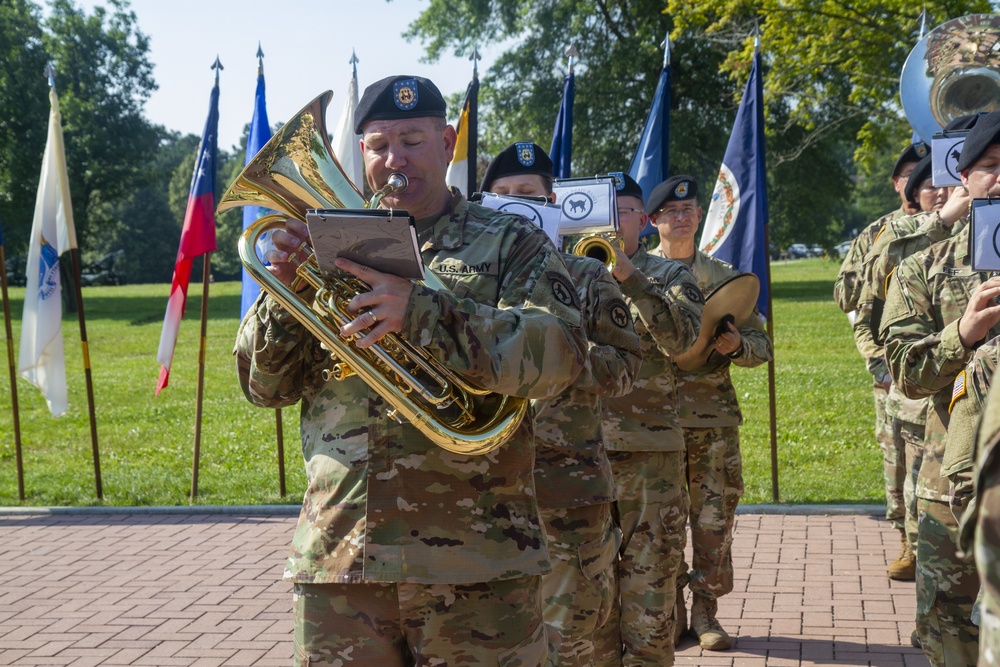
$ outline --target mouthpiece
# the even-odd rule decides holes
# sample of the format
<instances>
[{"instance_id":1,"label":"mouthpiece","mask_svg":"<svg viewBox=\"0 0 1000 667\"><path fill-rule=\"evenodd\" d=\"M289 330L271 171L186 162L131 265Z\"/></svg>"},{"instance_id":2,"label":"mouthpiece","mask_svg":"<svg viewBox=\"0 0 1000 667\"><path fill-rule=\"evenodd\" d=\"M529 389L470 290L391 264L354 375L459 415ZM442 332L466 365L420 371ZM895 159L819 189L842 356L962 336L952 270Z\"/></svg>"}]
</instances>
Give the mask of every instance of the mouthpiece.
<instances>
[{"instance_id":1,"label":"mouthpiece","mask_svg":"<svg viewBox=\"0 0 1000 667\"><path fill-rule=\"evenodd\" d=\"M404 174L396 172L390 175L385 186L384 191L386 194L403 192L408 188L408 179Z\"/></svg>"}]
</instances>

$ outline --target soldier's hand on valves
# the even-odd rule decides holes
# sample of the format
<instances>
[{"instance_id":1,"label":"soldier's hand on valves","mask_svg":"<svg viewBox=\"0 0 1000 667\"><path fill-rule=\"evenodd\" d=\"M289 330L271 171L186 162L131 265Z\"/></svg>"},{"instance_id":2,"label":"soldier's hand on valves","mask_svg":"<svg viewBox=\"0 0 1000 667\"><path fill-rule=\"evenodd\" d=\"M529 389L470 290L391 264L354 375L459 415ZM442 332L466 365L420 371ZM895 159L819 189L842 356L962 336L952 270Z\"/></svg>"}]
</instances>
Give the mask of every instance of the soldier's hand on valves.
<instances>
[{"instance_id":1,"label":"soldier's hand on valves","mask_svg":"<svg viewBox=\"0 0 1000 667\"><path fill-rule=\"evenodd\" d=\"M967 306L959 321L958 328L959 337L963 345L967 348L971 348L985 338L991 328L1000 321L1000 306L996 300L1000 293L1000 277L994 277L986 281L974 290Z\"/></svg>"},{"instance_id":2,"label":"soldier's hand on valves","mask_svg":"<svg viewBox=\"0 0 1000 667\"><path fill-rule=\"evenodd\" d=\"M634 265L626 253L619 248L617 244L613 244L616 257L615 264L612 273L613 277L620 283L629 278L636 270Z\"/></svg>"},{"instance_id":3,"label":"soldier's hand on valves","mask_svg":"<svg viewBox=\"0 0 1000 667\"><path fill-rule=\"evenodd\" d=\"M968 213L971 200L968 190L962 185L953 188L949 198L939 212L942 221L949 229L956 222Z\"/></svg>"},{"instance_id":4,"label":"soldier's hand on valves","mask_svg":"<svg viewBox=\"0 0 1000 667\"><path fill-rule=\"evenodd\" d=\"M735 353L741 347L741 337L740 333L731 322L726 322L727 330L722 332L714 341L715 348L720 354L729 355Z\"/></svg>"},{"instance_id":5,"label":"soldier's hand on valves","mask_svg":"<svg viewBox=\"0 0 1000 667\"><path fill-rule=\"evenodd\" d=\"M308 245L309 235L307 226L303 222L293 219L287 219L285 229L275 230L270 237L275 247L267 253L267 260L270 264L268 270L277 278L286 285L291 285L296 276L296 269L299 263L303 262L311 255L311 250Z\"/></svg>"},{"instance_id":6,"label":"soldier's hand on valves","mask_svg":"<svg viewBox=\"0 0 1000 667\"><path fill-rule=\"evenodd\" d=\"M357 317L342 327L340 333L344 336L350 336L368 330L356 343L359 348L368 348L389 333L402 331L409 302L414 286L412 281L389 274L384 273L341 257L336 260L337 267L354 275L370 286L372 290L354 296L348 304L348 310Z\"/></svg>"}]
</instances>

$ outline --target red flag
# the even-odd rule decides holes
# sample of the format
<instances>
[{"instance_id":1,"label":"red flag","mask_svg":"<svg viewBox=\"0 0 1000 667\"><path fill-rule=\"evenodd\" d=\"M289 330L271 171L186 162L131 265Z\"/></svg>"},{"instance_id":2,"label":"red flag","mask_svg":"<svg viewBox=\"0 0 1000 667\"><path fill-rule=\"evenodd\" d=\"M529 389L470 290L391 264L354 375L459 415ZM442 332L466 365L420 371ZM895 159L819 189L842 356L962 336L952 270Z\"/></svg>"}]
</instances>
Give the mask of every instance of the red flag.
<instances>
[{"instance_id":1,"label":"red flag","mask_svg":"<svg viewBox=\"0 0 1000 667\"><path fill-rule=\"evenodd\" d=\"M195 165L173 278L156 360L162 365L156 388L156 394L168 384L169 372L181 320L184 314L190 274L194 259L216 249L215 203L214 198L217 155L218 105L219 93L218 76L211 93L209 113L199 148L198 158Z\"/></svg>"}]
</instances>

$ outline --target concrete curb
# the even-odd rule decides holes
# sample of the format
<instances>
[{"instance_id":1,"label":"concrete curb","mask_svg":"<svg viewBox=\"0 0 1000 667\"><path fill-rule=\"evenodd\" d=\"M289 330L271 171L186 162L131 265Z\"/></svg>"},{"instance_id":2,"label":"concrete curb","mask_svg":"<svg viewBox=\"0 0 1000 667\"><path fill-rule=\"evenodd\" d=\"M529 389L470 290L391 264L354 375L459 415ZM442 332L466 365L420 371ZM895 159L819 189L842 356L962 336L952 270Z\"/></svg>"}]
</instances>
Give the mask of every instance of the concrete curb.
<instances>
[{"instance_id":1,"label":"concrete curb","mask_svg":"<svg viewBox=\"0 0 1000 667\"><path fill-rule=\"evenodd\" d=\"M70 507L0 507L0 516L37 515L94 515L145 514L168 515L178 514L195 515L209 515L213 514L247 516L299 516L300 505L253 505L231 506L194 506L92 506ZM758 505L742 505L737 508L737 514L756 515L793 515L797 516L814 515L883 515L885 510L884 505L797 505L762 504Z\"/></svg>"}]
</instances>

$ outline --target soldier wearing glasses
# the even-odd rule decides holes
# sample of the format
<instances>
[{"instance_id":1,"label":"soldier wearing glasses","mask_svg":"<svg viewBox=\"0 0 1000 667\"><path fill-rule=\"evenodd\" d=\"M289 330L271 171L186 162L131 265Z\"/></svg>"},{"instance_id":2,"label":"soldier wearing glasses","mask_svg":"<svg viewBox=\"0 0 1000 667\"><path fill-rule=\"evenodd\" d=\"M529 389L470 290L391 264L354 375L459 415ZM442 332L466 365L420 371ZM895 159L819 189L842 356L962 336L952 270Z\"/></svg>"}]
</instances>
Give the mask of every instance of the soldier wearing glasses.
<instances>
[{"instance_id":1,"label":"soldier wearing glasses","mask_svg":"<svg viewBox=\"0 0 1000 667\"><path fill-rule=\"evenodd\" d=\"M689 503L684 473L685 445L678 419L676 382L670 367L670 355L685 352L699 337L704 298L692 273L682 263L649 255L638 238L646 223L641 187L625 174L618 178L617 203L624 250L617 252L613 272L630 308L641 343L643 362L632 392L622 397L608 397L603 406L605 429L617 495L616 506L623 534L618 571L620 602L619 638L609 641L611 654L616 645L623 650L621 665L673 665L674 637L675 576L683 558L684 535Z\"/></svg>"},{"instance_id":2,"label":"soldier wearing glasses","mask_svg":"<svg viewBox=\"0 0 1000 667\"><path fill-rule=\"evenodd\" d=\"M743 423L737 396L730 377L730 364L752 368L773 358L772 344L759 317L754 317L739 329L727 322L728 330L716 338L714 351L705 366L688 373L671 364L677 380L679 416L686 449L686 477L691 504L689 514L692 537L693 556L690 573L682 561L677 577L677 619L686 618L683 590L687 584L692 591L691 632L706 650L726 650L732 647L732 640L716 619L718 597L733 591L733 575L731 549L736 508L744 489L739 441L739 426ZM677 175L655 187L647 203L651 222L658 232L660 244L649 254L679 261L691 269L703 294L707 296L719 285L738 273L733 267L696 249L695 237L704 213L697 200L698 184L691 176ZM678 621L677 639L684 633L683 623Z\"/></svg>"}]
</instances>

